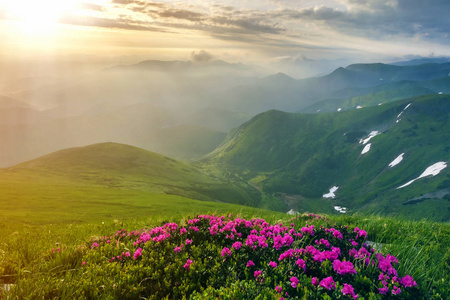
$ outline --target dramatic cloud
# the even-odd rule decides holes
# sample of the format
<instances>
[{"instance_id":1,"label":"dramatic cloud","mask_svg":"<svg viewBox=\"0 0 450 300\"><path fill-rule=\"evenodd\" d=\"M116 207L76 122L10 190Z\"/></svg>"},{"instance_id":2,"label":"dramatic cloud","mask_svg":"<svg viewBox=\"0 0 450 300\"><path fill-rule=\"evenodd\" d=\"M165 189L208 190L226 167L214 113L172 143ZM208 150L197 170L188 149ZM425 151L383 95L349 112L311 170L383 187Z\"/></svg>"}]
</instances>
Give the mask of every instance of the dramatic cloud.
<instances>
[{"instance_id":1,"label":"dramatic cloud","mask_svg":"<svg viewBox=\"0 0 450 300\"><path fill-rule=\"evenodd\" d=\"M86 15L78 14L63 19L63 23L129 30L169 32L188 35L193 33L225 41L245 43L250 46L261 45L268 51L272 48L275 56L291 56L306 51L309 57L315 49L321 53L333 54L333 51L361 52L368 51L382 52L391 49L393 53L400 53L404 45L414 43L416 49L420 48L421 56L426 51L436 50L440 51L450 44L449 32L450 20L445 14L450 8L450 1L446 0L305 0L301 1L289 0L262 0L258 2L252 1L225 0L221 1L210 0L176 1L124 0L113 0L103 6L93 1L85 0L83 6Z\"/></svg>"}]
</instances>

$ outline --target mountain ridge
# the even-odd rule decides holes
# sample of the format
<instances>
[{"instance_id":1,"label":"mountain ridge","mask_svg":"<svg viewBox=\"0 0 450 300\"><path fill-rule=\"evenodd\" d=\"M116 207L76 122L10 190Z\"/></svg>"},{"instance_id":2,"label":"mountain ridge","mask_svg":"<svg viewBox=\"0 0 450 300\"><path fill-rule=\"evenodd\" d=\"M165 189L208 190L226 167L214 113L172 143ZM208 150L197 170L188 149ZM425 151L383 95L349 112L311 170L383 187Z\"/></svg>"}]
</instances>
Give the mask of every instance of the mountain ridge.
<instances>
[{"instance_id":1,"label":"mountain ridge","mask_svg":"<svg viewBox=\"0 0 450 300\"><path fill-rule=\"evenodd\" d=\"M388 214L397 213L423 215L417 210L423 210L441 219L448 220L445 203L440 209L438 202L428 202L432 207L428 208L421 206L404 208L402 204L410 199L450 184L446 178L450 177L450 173L447 168L438 176L420 182L404 191L397 191L397 187L418 176L429 166L440 161L446 162L450 160L449 128L450 102L450 95L429 95L402 100L384 105L338 113L308 114L287 113L273 110L260 114L230 133L226 140L214 151L205 158L205 164L216 164L226 170L240 174L245 180L258 183L260 189L269 194L289 194L311 199L318 199L333 186L339 186L335 203L356 210L372 210ZM391 169L386 166L402 153L406 153L404 163ZM377 132L367 143L362 145L361 140L369 140L371 132ZM363 150L369 143L372 147L365 154ZM391 200L391 205L385 206Z\"/></svg>"}]
</instances>

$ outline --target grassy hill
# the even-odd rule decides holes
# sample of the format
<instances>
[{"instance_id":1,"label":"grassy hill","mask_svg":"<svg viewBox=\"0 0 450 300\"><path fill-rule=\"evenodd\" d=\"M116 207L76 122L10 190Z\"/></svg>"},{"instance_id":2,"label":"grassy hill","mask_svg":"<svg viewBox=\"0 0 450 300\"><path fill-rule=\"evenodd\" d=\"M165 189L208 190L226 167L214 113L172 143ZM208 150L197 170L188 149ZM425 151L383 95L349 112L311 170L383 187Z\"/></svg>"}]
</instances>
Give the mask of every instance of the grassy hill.
<instances>
[{"instance_id":1,"label":"grassy hill","mask_svg":"<svg viewBox=\"0 0 450 300\"><path fill-rule=\"evenodd\" d=\"M444 169L438 176L423 179L403 189L396 188L418 176L428 167L438 162L449 162L450 154L450 126L449 122L450 108L450 95L432 95L404 100L380 106L344 112L315 115L286 113L272 110L259 115L230 133L224 143L208 156L206 162L218 166L227 172L238 174L245 180L251 182L268 194L275 194L287 201L291 199L290 207L301 210L301 203L306 199L314 199L309 202L323 201L322 196L333 186L339 186L333 205L342 205L350 209L360 209L392 214L408 215L414 217L430 217L440 220L449 220L449 202L443 197L448 193L450 173L449 168ZM371 150L363 155L362 152L369 142L365 146L359 141L367 138L373 130L381 133L370 140ZM388 165L403 152L404 161L391 169ZM423 201L407 202L418 197Z\"/></svg>"},{"instance_id":2,"label":"grassy hill","mask_svg":"<svg viewBox=\"0 0 450 300\"><path fill-rule=\"evenodd\" d=\"M224 207L223 202L246 204L250 206L257 206L260 199L259 192L252 187L242 184L224 181L204 174L194 167L165 156L127 145L112 143L104 143L77 148L65 149L25 163L0 170L0 188L2 192L0 196L0 218L31 221L44 221L61 222L69 220L75 221L109 219L126 216L131 217L171 211L184 211L191 206L193 211L200 207L212 209ZM208 201L203 203L195 200ZM174 208L168 209L172 204Z\"/></svg>"}]
</instances>

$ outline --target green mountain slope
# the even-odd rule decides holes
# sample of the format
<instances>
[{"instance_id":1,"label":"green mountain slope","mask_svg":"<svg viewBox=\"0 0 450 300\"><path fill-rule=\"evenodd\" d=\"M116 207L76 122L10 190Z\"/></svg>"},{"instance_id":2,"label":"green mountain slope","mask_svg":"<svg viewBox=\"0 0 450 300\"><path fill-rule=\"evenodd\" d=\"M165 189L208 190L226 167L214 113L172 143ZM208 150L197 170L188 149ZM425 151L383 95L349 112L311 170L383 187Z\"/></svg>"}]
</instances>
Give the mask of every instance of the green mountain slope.
<instances>
[{"instance_id":1,"label":"green mountain slope","mask_svg":"<svg viewBox=\"0 0 450 300\"><path fill-rule=\"evenodd\" d=\"M53 211L65 210L65 213L77 212L82 215L84 210L97 209L101 212L113 211L119 215L122 208L127 216L129 210L147 209L152 206L164 207L163 203L176 200L177 205L187 205L193 199L218 203L217 207L224 206L218 202L225 202L257 206L260 200L259 191L247 185L229 182L206 175L193 167L165 156L127 145L112 143L102 143L79 148L65 149L25 163L0 170L0 204L2 208L0 217L16 216L21 218L34 212L44 212L49 214Z\"/></svg>"},{"instance_id":2,"label":"green mountain slope","mask_svg":"<svg viewBox=\"0 0 450 300\"><path fill-rule=\"evenodd\" d=\"M402 81L369 88L349 88L339 91L334 94L332 99L328 99L321 101L301 110L304 113L318 113L342 111L352 110L361 107L375 106L417 96L433 94L439 94L435 90L423 87L422 82Z\"/></svg>"},{"instance_id":3,"label":"green mountain slope","mask_svg":"<svg viewBox=\"0 0 450 300\"><path fill-rule=\"evenodd\" d=\"M257 116L229 134L224 143L207 157L208 164L218 164L220 168L238 173L245 179L258 185L265 193L294 195L294 199L321 199L333 185L340 187L332 204L342 205L350 209L363 209L414 216L432 216L437 219L448 219L449 202L444 198L450 186L449 181L450 175L449 168L444 169L438 176L422 179L402 189L396 188L418 176L428 167L438 162L449 163L450 153L450 95L433 95L409 99L374 107L345 112L314 115L285 113L278 111L269 111ZM417 201L410 205L401 205L414 198L440 191L439 196L426 201ZM404 152L404 160L397 166L391 168L387 165ZM372 131L381 132L364 145L359 141L367 138ZM371 147L369 152L362 154L363 149L370 143ZM300 208L299 201L293 202L290 207Z\"/></svg>"}]
</instances>

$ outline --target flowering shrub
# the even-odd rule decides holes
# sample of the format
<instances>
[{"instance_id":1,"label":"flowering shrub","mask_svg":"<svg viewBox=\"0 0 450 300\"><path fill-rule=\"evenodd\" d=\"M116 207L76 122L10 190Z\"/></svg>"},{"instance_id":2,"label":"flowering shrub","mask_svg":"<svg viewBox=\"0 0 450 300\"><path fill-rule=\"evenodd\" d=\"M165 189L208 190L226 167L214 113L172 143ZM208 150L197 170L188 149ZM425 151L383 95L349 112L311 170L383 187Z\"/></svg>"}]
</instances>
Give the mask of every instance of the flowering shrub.
<instances>
[{"instance_id":1,"label":"flowering shrub","mask_svg":"<svg viewBox=\"0 0 450 300\"><path fill-rule=\"evenodd\" d=\"M85 269L86 279L74 282L75 297L95 297L95 292L104 293L121 299L142 297L153 299L190 297L194 299L234 299L250 298L305 299L419 299L423 296L411 275L398 274L396 267L400 262L393 256L378 253L364 242L368 234L360 228L335 227L329 224L325 226L311 224L317 220L324 221L323 217L315 215L309 217L310 224L302 225L298 219L292 219L289 227L281 223L271 225L262 219L246 219L209 215L202 215L186 220L181 224L167 223L155 228L136 231L120 230L113 235L87 245L81 268ZM116 274L111 280L110 273ZM96 289L91 288L94 282Z\"/></svg>"}]
</instances>

